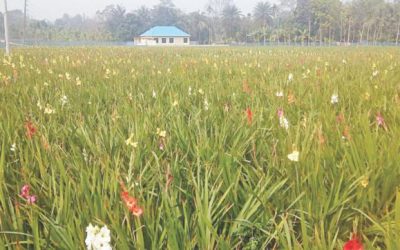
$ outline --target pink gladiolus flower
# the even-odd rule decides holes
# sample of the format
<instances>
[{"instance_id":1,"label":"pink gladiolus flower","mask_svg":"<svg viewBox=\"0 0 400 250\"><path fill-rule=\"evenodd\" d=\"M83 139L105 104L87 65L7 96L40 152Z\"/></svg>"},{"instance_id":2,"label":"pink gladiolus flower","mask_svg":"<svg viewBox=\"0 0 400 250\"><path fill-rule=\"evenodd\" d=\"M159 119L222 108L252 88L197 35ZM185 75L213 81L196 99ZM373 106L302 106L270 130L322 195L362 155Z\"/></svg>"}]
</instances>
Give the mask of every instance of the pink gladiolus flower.
<instances>
[{"instance_id":1,"label":"pink gladiolus flower","mask_svg":"<svg viewBox=\"0 0 400 250\"><path fill-rule=\"evenodd\" d=\"M29 195L30 189L29 185L24 185L21 189L21 196L26 199Z\"/></svg>"},{"instance_id":2,"label":"pink gladiolus flower","mask_svg":"<svg viewBox=\"0 0 400 250\"><path fill-rule=\"evenodd\" d=\"M280 108L277 110L277 114L279 118L284 117L284 112L282 108Z\"/></svg>"},{"instance_id":3,"label":"pink gladiolus flower","mask_svg":"<svg viewBox=\"0 0 400 250\"><path fill-rule=\"evenodd\" d=\"M27 199L27 203L30 204L34 204L35 203L37 199L35 195L31 195L33 196L28 196Z\"/></svg>"},{"instance_id":4,"label":"pink gladiolus flower","mask_svg":"<svg viewBox=\"0 0 400 250\"><path fill-rule=\"evenodd\" d=\"M26 199L28 204L33 204L37 201L37 197L34 195L30 195L30 186L26 184L21 188L21 193L20 193L23 198Z\"/></svg>"},{"instance_id":5,"label":"pink gladiolus flower","mask_svg":"<svg viewBox=\"0 0 400 250\"><path fill-rule=\"evenodd\" d=\"M386 127L385 121L383 117L379 111L376 116L376 121L378 125L379 126Z\"/></svg>"}]
</instances>

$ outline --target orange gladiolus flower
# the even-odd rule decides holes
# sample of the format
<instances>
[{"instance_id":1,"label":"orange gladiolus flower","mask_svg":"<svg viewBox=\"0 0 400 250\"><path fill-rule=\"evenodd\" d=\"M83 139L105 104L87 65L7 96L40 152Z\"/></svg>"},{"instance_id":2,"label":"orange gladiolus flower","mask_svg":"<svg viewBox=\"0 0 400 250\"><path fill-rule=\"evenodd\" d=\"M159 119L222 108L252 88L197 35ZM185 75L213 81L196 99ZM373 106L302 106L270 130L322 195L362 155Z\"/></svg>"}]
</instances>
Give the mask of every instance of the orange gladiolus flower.
<instances>
[{"instance_id":1,"label":"orange gladiolus flower","mask_svg":"<svg viewBox=\"0 0 400 250\"><path fill-rule=\"evenodd\" d=\"M138 204L137 199L129 195L128 191L127 191L125 186L121 181L121 187L122 191L121 193L121 197L128 209L133 215L139 217L143 214L143 210Z\"/></svg>"},{"instance_id":2,"label":"orange gladiolus flower","mask_svg":"<svg viewBox=\"0 0 400 250\"><path fill-rule=\"evenodd\" d=\"M253 116L253 114L250 108L247 108L246 111L248 123L250 125L252 124Z\"/></svg>"}]
</instances>

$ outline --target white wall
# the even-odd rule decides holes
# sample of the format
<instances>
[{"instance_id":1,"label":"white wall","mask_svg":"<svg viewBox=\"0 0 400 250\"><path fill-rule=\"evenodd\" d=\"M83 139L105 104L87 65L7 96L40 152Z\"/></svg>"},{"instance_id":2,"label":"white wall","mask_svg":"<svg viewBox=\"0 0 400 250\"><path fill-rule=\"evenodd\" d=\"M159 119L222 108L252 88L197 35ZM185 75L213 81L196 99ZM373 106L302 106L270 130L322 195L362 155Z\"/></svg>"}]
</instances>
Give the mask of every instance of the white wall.
<instances>
[{"instance_id":1,"label":"white wall","mask_svg":"<svg viewBox=\"0 0 400 250\"><path fill-rule=\"evenodd\" d=\"M169 37L157 37L158 39L158 43L156 43L155 38L156 37L137 37L139 38L135 38L135 45L147 45L166 46L172 46L177 45L181 46L190 45L190 39L191 38L187 37L188 42L186 43L184 43L184 37L173 37L174 41L173 43L170 43L169 39L171 38ZM166 43L162 43L162 39L164 38L166 39Z\"/></svg>"}]
</instances>

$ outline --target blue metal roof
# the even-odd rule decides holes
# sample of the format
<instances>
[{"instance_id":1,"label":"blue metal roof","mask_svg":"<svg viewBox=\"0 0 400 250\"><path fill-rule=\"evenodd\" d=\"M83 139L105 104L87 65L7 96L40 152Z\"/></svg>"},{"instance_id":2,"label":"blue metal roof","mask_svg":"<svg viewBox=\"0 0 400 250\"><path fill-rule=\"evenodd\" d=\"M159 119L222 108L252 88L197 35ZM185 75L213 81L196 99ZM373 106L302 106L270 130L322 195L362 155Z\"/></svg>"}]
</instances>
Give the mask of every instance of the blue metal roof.
<instances>
[{"instance_id":1,"label":"blue metal roof","mask_svg":"<svg viewBox=\"0 0 400 250\"><path fill-rule=\"evenodd\" d=\"M178 28L174 26L155 26L147 31L141 35L139 36L142 37L167 37L187 37L191 36Z\"/></svg>"}]
</instances>

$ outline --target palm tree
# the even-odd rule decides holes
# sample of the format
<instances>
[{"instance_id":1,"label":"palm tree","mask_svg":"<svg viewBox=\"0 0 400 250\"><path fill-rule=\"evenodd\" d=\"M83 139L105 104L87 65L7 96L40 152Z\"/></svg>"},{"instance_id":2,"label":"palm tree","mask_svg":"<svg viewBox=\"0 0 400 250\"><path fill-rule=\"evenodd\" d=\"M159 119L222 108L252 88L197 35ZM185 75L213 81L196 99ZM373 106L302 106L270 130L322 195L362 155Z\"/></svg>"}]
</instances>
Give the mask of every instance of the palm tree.
<instances>
[{"instance_id":1,"label":"palm tree","mask_svg":"<svg viewBox=\"0 0 400 250\"><path fill-rule=\"evenodd\" d=\"M240 21L240 16L241 14L239 9L234 5L226 5L223 10L222 15L223 23L226 33L227 38L235 38L235 33L237 33L235 29L236 26L238 28Z\"/></svg>"},{"instance_id":2,"label":"palm tree","mask_svg":"<svg viewBox=\"0 0 400 250\"><path fill-rule=\"evenodd\" d=\"M255 7L253 12L253 16L256 22L257 23L263 27L265 27L271 24L272 24L273 10L272 6L267 2L258 2Z\"/></svg>"},{"instance_id":3,"label":"palm tree","mask_svg":"<svg viewBox=\"0 0 400 250\"><path fill-rule=\"evenodd\" d=\"M253 12L253 16L255 21L260 27L263 31L264 35L264 44L265 46L266 35L266 31L267 27L271 25L273 20L273 11L274 11L271 5L267 2L258 2L255 7Z\"/></svg>"}]
</instances>

